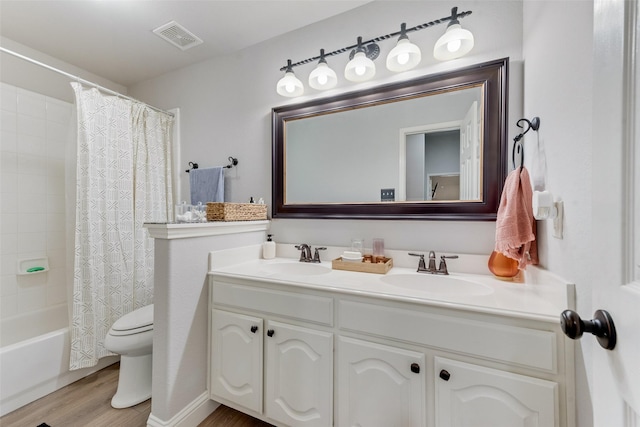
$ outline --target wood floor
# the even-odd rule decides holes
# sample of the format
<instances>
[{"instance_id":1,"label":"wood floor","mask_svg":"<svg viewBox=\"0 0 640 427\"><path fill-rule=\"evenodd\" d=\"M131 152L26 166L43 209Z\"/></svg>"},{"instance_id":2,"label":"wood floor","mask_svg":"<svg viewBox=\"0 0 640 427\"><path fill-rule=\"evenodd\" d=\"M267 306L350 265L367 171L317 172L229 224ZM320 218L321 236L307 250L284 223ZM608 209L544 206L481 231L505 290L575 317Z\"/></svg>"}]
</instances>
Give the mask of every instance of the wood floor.
<instances>
[{"instance_id":1,"label":"wood floor","mask_svg":"<svg viewBox=\"0 0 640 427\"><path fill-rule=\"evenodd\" d=\"M119 364L114 364L96 373L63 388L4 416L0 420L0 427L36 427L44 423L52 427L145 427L151 410L151 399L131 408L121 409L113 409L110 405L110 401L116 390L119 371ZM221 405L217 410L201 423L199 427L268 427L271 425Z\"/></svg>"}]
</instances>

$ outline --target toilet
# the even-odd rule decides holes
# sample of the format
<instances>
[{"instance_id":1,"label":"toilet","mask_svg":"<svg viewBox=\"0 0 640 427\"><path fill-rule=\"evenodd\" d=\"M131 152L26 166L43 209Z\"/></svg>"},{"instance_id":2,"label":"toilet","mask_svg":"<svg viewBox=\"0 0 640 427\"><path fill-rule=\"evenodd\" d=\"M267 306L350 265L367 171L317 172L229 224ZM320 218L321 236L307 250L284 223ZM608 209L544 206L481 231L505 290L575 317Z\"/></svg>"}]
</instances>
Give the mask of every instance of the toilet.
<instances>
[{"instance_id":1,"label":"toilet","mask_svg":"<svg viewBox=\"0 0 640 427\"><path fill-rule=\"evenodd\" d=\"M111 401L111 406L115 408L125 408L133 406L146 400L151 397L152 370L153 307L153 303L135 310L123 316L114 323L105 338L104 345L106 349L113 353L121 355L119 376L117 390Z\"/></svg>"}]
</instances>

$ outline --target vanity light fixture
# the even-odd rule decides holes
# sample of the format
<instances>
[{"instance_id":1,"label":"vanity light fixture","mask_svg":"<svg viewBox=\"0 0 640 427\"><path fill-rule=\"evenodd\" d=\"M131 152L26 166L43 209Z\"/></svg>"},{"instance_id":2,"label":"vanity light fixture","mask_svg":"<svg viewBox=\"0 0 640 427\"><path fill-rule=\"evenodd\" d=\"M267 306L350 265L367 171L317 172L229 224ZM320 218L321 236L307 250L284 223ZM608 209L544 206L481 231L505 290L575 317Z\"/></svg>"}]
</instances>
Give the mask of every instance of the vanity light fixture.
<instances>
[{"instance_id":1,"label":"vanity light fixture","mask_svg":"<svg viewBox=\"0 0 640 427\"><path fill-rule=\"evenodd\" d=\"M319 56L313 57L294 63L290 60L280 71L285 71L285 76L277 82L277 90L278 94L289 97L295 97L304 94L304 88L301 81L295 77L292 68L298 66L318 61L318 65L309 76L309 86L320 91L335 87L337 83L336 73L327 65L325 57L333 56L350 51L350 60L345 67L344 75L347 80L354 82L362 82L375 77L375 65L373 61L379 56L380 50L378 42L399 36L397 44L389 53L386 60L387 67L390 71L399 72L410 70L418 65L421 60L421 53L419 47L409 41L407 33L417 31L444 23L449 23L446 32L436 43L434 50L434 57L439 60L446 60L458 58L466 54L473 48L474 42L473 36L469 30L463 29L460 25L459 19L470 15L472 11L458 12L458 7L453 7L449 16L432 21L409 28L403 23L400 31L376 37L366 41L359 37L356 45L349 46L326 53L322 48Z\"/></svg>"},{"instance_id":2,"label":"vanity light fixture","mask_svg":"<svg viewBox=\"0 0 640 427\"><path fill-rule=\"evenodd\" d=\"M309 76L309 86L318 90L327 90L336 86L337 82L337 76L334 70L329 67L326 61L325 56L324 49L320 49L320 59L316 68L311 73Z\"/></svg>"},{"instance_id":3,"label":"vanity light fixture","mask_svg":"<svg viewBox=\"0 0 640 427\"><path fill-rule=\"evenodd\" d=\"M406 23L402 23L401 26L400 36L396 45L389 53L386 60L386 66L390 71L399 72L410 70L418 65L421 60L421 52L418 46L410 42L406 33Z\"/></svg>"},{"instance_id":4,"label":"vanity light fixture","mask_svg":"<svg viewBox=\"0 0 640 427\"><path fill-rule=\"evenodd\" d=\"M452 14L450 21L444 34L439 38L434 47L434 57L439 60L448 60L461 57L468 53L474 46L474 38L472 33L468 30L462 28L458 20L457 6L452 9Z\"/></svg>"},{"instance_id":5,"label":"vanity light fixture","mask_svg":"<svg viewBox=\"0 0 640 427\"><path fill-rule=\"evenodd\" d=\"M366 81L374 77L376 71L375 64L372 59L376 59L379 54L379 48L377 44L373 43L366 46L366 47L362 45L362 37L358 37L357 42L357 48L351 51L350 59L345 68L344 74L346 79L353 82L361 82Z\"/></svg>"},{"instance_id":6,"label":"vanity light fixture","mask_svg":"<svg viewBox=\"0 0 640 427\"><path fill-rule=\"evenodd\" d=\"M291 60L288 60L288 64L286 68L285 76L278 81L277 86L277 93L283 96L288 97L296 97L302 95L304 91L303 83L297 78L293 72L292 67Z\"/></svg>"}]
</instances>

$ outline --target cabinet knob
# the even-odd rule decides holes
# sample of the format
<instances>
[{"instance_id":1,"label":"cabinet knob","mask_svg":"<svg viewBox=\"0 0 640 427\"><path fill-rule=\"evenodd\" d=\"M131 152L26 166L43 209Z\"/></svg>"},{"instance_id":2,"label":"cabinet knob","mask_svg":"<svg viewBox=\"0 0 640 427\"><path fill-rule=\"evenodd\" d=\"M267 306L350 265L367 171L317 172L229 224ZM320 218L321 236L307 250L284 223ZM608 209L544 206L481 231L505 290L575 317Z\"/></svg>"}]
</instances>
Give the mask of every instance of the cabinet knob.
<instances>
[{"instance_id":1,"label":"cabinet knob","mask_svg":"<svg viewBox=\"0 0 640 427\"><path fill-rule=\"evenodd\" d=\"M616 342L616 330L612 319L609 313L604 310L596 310L594 314L594 320L583 321L575 311L569 310L565 310L561 315L561 327L564 333L571 339L578 339L582 336L584 332L588 332L596 336L599 343L603 348L610 350L614 349Z\"/></svg>"},{"instance_id":2,"label":"cabinet knob","mask_svg":"<svg viewBox=\"0 0 640 427\"><path fill-rule=\"evenodd\" d=\"M269 329L267 332L267 334L269 337L273 337L275 331L273 329Z\"/></svg>"},{"instance_id":3,"label":"cabinet knob","mask_svg":"<svg viewBox=\"0 0 640 427\"><path fill-rule=\"evenodd\" d=\"M254 325L252 326L251 326L250 330L252 333L256 333L258 329L258 326Z\"/></svg>"},{"instance_id":4,"label":"cabinet knob","mask_svg":"<svg viewBox=\"0 0 640 427\"><path fill-rule=\"evenodd\" d=\"M443 370L440 371L439 376L439 377L445 381L447 381L449 380L451 375L450 374L448 371L443 369Z\"/></svg>"},{"instance_id":5,"label":"cabinet knob","mask_svg":"<svg viewBox=\"0 0 640 427\"><path fill-rule=\"evenodd\" d=\"M410 367L411 371L412 372L417 374L420 373L420 365L416 363L412 363Z\"/></svg>"}]
</instances>

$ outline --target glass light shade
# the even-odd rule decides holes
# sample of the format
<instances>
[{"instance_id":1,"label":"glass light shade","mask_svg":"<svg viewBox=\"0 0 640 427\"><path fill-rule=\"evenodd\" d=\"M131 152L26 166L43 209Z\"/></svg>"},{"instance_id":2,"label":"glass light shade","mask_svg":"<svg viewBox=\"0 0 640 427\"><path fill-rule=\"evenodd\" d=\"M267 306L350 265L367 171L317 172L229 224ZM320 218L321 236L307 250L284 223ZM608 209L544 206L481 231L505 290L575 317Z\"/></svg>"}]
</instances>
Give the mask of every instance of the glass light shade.
<instances>
[{"instance_id":1,"label":"glass light shade","mask_svg":"<svg viewBox=\"0 0 640 427\"><path fill-rule=\"evenodd\" d=\"M289 97L294 97L302 95L304 91L303 83L295 76L295 74L291 71L286 72L284 77L279 80L277 84L277 93L282 96Z\"/></svg>"},{"instance_id":2,"label":"glass light shade","mask_svg":"<svg viewBox=\"0 0 640 427\"><path fill-rule=\"evenodd\" d=\"M448 27L445 33L439 38L434 47L434 57L439 60L448 60L461 57L468 53L474 47L474 38L471 32L462 28L459 24L453 24Z\"/></svg>"},{"instance_id":3,"label":"glass light shade","mask_svg":"<svg viewBox=\"0 0 640 427\"><path fill-rule=\"evenodd\" d=\"M344 74L346 79L353 82L362 82L371 79L375 74L375 64L371 59L367 58L364 52L357 52L352 60L347 63Z\"/></svg>"},{"instance_id":4,"label":"glass light shade","mask_svg":"<svg viewBox=\"0 0 640 427\"><path fill-rule=\"evenodd\" d=\"M326 62L319 62L316 68L310 73L309 78L309 85L313 88L319 90L325 90L333 88L337 85L337 76L334 70L329 67Z\"/></svg>"},{"instance_id":5,"label":"glass light shade","mask_svg":"<svg viewBox=\"0 0 640 427\"><path fill-rule=\"evenodd\" d=\"M389 53L387 57L386 64L387 68L391 71L398 72L410 70L418 65L421 60L421 52L417 45L410 42L408 38L401 38L397 43L397 44Z\"/></svg>"}]
</instances>

